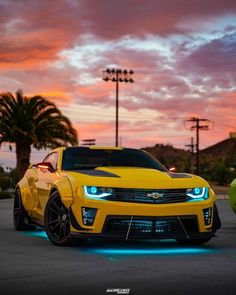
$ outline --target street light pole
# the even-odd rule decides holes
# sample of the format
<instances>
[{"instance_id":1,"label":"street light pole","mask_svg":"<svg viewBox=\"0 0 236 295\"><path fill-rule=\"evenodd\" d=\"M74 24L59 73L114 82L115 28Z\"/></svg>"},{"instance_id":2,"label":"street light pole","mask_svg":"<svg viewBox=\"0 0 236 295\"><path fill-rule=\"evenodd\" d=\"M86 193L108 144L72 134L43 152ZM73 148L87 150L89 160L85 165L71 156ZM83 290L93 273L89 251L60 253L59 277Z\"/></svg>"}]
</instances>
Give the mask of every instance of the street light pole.
<instances>
[{"instance_id":1,"label":"street light pole","mask_svg":"<svg viewBox=\"0 0 236 295\"><path fill-rule=\"evenodd\" d=\"M118 71L116 71L116 128L115 135L116 133L115 138L115 146L118 147L119 145L118 139L119 129L119 82Z\"/></svg>"},{"instance_id":2,"label":"street light pole","mask_svg":"<svg viewBox=\"0 0 236 295\"><path fill-rule=\"evenodd\" d=\"M124 70L118 69L109 69L109 68L104 71L103 72L103 80L107 82L110 81L115 82L116 84L116 114L115 141L115 146L118 147L119 145L119 139L118 141L119 135L119 82L132 83L134 83L134 81L132 77L133 73L134 73L133 70L129 70L129 71L125 69Z\"/></svg>"}]
</instances>

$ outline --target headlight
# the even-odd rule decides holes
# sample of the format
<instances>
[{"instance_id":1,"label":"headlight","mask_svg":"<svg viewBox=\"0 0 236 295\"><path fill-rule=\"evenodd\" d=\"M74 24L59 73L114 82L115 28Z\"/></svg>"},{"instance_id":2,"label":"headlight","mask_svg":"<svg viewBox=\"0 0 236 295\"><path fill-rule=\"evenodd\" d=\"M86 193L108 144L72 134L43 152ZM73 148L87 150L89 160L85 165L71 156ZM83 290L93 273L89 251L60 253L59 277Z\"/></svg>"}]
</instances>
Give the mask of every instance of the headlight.
<instances>
[{"instance_id":1,"label":"headlight","mask_svg":"<svg viewBox=\"0 0 236 295\"><path fill-rule=\"evenodd\" d=\"M204 187L200 187L202 188L197 188L187 189L186 191L186 195L191 198L189 199L199 200L203 200L208 199L209 195L208 188Z\"/></svg>"},{"instance_id":2,"label":"headlight","mask_svg":"<svg viewBox=\"0 0 236 295\"><path fill-rule=\"evenodd\" d=\"M84 186L84 193L87 198L96 199L102 199L112 195L113 193L113 192L112 188L101 187L93 186Z\"/></svg>"}]
</instances>

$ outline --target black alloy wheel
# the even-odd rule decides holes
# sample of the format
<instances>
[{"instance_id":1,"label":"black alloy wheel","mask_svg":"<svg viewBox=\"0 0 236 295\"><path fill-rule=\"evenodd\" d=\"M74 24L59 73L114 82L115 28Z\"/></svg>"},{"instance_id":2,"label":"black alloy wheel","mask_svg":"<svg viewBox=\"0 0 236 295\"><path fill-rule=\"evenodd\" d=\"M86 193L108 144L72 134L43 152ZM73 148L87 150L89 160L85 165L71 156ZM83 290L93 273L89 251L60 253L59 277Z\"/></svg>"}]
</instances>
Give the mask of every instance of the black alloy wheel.
<instances>
[{"instance_id":1,"label":"black alloy wheel","mask_svg":"<svg viewBox=\"0 0 236 295\"><path fill-rule=\"evenodd\" d=\"M62 202L60 196L58 192L54 192L50 197L48 201L45 209L45 213L44 222L47 235L49 239L53 244L63 246L69 246L74 245L75 239L70 236L70 222L69 211Z\"/></svg>"},{"instance_id":2,"label":"black alloy wheel","mask_svg":"<svg viewBox=\"0 0 236 295\"><path fill-rule=\"evenodd\" d=\"M13 222L15 230L20 231L34 230L35 228L34 226L29 224L27 214L23 206L20 191L18 187L15 192L14 202L13 211Z\"/></svg>"}]
</instances>

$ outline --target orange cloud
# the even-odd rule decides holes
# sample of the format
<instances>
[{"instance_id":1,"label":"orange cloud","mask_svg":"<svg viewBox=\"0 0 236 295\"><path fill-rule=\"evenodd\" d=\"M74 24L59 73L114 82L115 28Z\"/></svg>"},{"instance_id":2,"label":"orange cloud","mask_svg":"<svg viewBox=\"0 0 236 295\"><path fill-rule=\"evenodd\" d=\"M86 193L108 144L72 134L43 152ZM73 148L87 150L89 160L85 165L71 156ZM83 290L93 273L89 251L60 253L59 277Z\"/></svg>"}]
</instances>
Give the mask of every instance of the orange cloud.
<instances>
[{"instance_id":1,"label":"orange cloud","mask_svg":"<svg viewBox=\"0 0 236 295\"><path fill-rule=\"evenodd\" d=\"M1 36L0 53L1 91L14 91L20 88L27 95L41 94L54 102L71 116L81 138L96 137L99 143L111 145L114 141L114 120L110 120L113 114L106 114L115 108L115 83L102 81L102 71L108 66L134 69L135 84L121 83L119 90L120 106L124 109L132 111L134 117L121 117L120 132L125 145L140 146L155 144L155 141L171 142L184 145L192 133L184 129L183 120L193 115L208 118L216 122L214 131L201 134L201 142L203 146L224 138L235 128L235 87L236 33L235 18L228 18L228 11L232 14L236 12L236 4L229 0L221 1L209 0L206 8L205 1L193 0L159 0L142 1L134 0L130 9L131 2L97 0L65 1L38 1L21 0L17 1L3 1L0 5L0 32ZM92 111L84 113L82 121L75 113L72 117L75 106L100 107L99 112ZM204 30L204 24L207 20L215 29ZM157 113L155 121L153 117L153 111Z\"/></svg>"}]
</instances>

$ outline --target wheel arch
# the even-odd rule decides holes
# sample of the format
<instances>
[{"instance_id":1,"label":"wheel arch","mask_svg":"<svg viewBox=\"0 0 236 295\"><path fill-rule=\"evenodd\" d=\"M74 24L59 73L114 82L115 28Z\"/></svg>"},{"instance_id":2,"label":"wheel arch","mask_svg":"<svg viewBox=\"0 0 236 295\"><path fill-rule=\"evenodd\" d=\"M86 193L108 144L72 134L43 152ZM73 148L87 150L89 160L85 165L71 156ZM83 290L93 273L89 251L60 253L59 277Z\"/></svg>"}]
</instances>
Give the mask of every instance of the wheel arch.
<instances>
[{"instance_id":1,"label":"wheel arch","mask_svg":"<svg viewBox=\"0 0 236 295\"><path fill-rule=\"evenodd\" d=\"M16 194L17 190L19 191L24 209L29 213L32 210L33 206L33 202L32 195L30 190L28 181L27 177L24 176L17 184L15 188L14 194Z\"/></svg>"},{"instance_id":2,"label":"wheel arch","mask_svg":"<svg viewBox=\"0 0 236 295\"><path fill-rule=\"evenodd\" d=\"M74 200L72 187L70 182L68 178L66 177L62 177L55 183L54 184L51 188L49 196L51 196L54 192L58 192L63 203L68 209L72 204Z\"/></svg>"},{"instance_id":3,"label":"wheel arch","mask_svg":"<svg viewBox=\"0 0 236 295\"><path fill-rule=\"evenodd\" d=\"M54 192L58 192L59 193L58 189L56 188L58 187L53 187L50 192L49 196L51 197L51 196Z\"/></svg>"}]
</instances>

